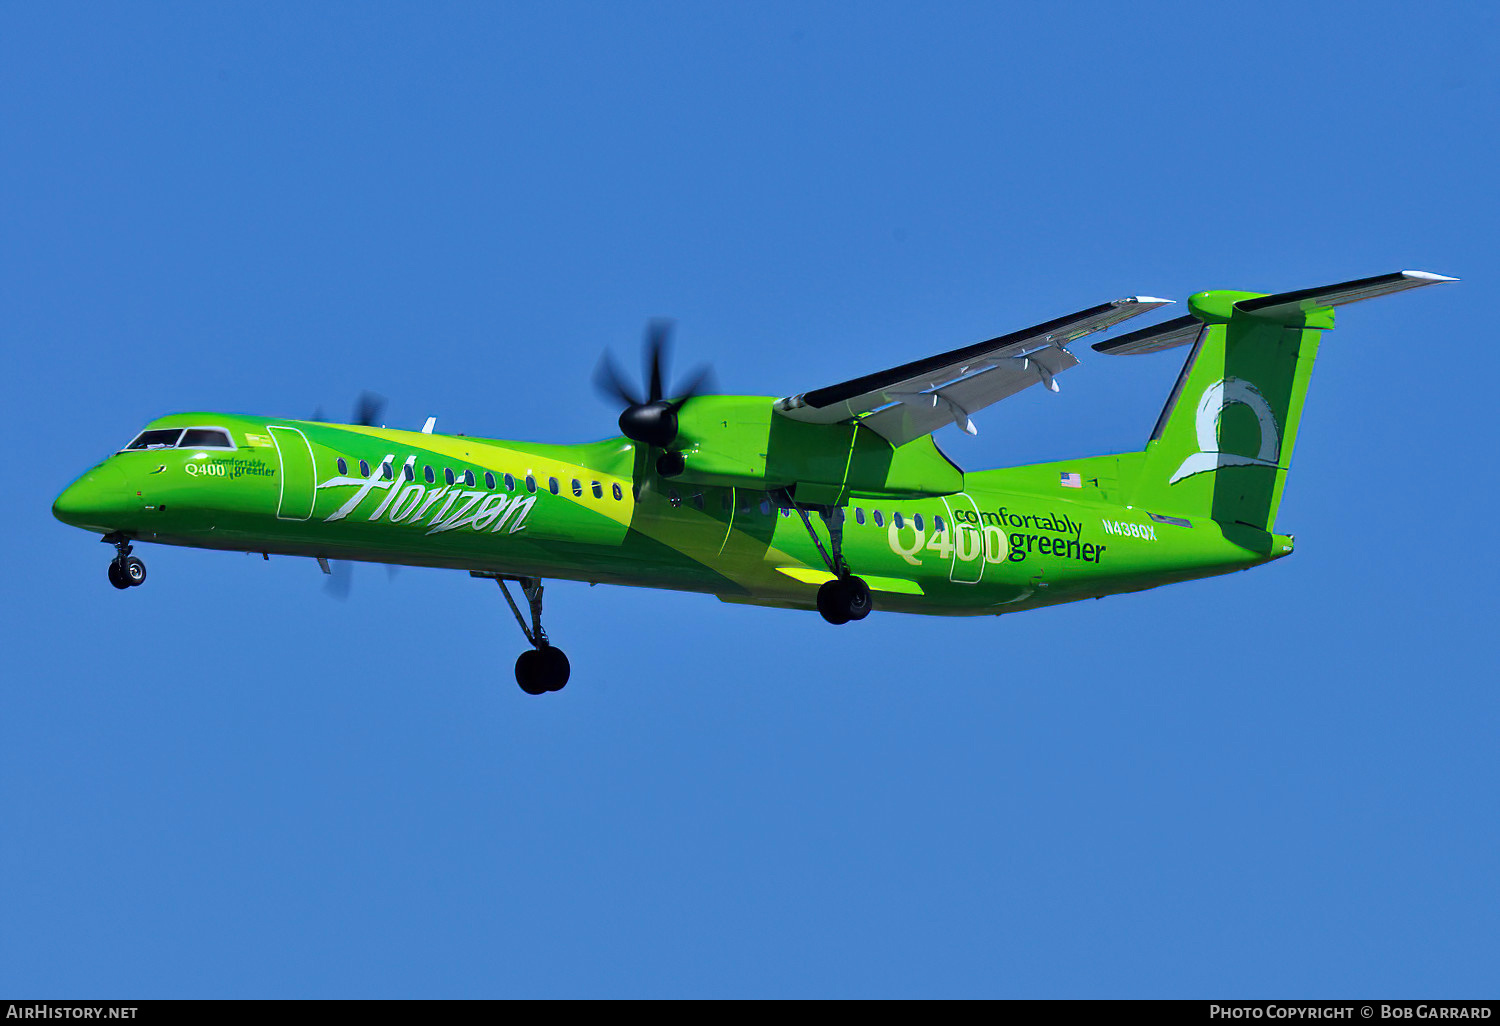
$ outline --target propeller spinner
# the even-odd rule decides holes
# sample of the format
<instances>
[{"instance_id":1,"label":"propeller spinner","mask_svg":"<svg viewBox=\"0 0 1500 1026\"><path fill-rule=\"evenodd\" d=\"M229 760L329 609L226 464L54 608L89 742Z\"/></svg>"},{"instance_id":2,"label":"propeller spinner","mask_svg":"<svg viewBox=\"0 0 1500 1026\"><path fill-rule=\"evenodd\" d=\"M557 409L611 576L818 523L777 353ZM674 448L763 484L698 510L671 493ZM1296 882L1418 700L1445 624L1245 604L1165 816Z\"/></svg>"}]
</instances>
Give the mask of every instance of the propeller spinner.
<instances>
[{"instance_id":1,"label":"propeller spinner","mask_svg":"<svg viewBox=\"0 0 1500 1026\"><path fill-rule=\"evenodd\" d=\"M605 399L626 404L619 418L620 431L629 439L657 448L668 448L679 433L678 412L690 399L704 392L712 380L709 367L702 367L672 399L667 398L664 390L665 368L670 347L671 321L657 319L649 322L643 345L648 392L642 397L627 385L610 355L606 352L595 372L594 383Z\"/></svg>"}]
</instances>

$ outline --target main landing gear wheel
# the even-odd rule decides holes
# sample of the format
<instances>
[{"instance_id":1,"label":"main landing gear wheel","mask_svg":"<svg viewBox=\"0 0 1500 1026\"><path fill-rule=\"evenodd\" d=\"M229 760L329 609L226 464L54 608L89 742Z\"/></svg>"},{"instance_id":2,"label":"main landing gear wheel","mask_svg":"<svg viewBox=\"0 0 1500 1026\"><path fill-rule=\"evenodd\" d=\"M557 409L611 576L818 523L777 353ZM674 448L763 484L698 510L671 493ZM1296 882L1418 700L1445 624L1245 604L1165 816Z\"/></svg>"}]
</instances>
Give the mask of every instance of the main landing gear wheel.
<instances>
[{"instance_id":1,"label":"main landing gear wheel","mask_svg":"<svg viewBox=\"0 0 1500 1026\"><path fill-rule=\"evenodd\" d=\"M525 693L532 695L561 690L566 684L570 675L570 664L562 650L549 646L523 651L516 661L515 672L518 684Z\"/></svg>"},{"instance_id":2,"label":"main landing gear wheel","mask_svg":"<svg viewBox=\"0 0 1500 1026\"><path fill-rule=\"evenodd\" d=\"M827 622L837 625L864 619L873 608L872 598L868 587L864 581L854 575L828 581L821 586L817 594L817 609Z\"/></svg>"}]
</instances>

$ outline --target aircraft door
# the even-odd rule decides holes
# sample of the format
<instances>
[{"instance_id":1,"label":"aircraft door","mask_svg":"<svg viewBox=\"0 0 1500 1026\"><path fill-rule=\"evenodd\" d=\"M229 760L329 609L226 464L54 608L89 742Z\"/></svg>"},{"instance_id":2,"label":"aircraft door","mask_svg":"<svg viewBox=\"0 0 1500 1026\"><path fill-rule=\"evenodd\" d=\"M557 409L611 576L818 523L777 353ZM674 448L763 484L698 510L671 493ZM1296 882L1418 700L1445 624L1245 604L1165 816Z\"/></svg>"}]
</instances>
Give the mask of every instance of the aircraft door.
<instances>
[{"instance_id":1,"label":"aircraft door","mask_svg":"<svg viewBox=\"0 0 1500 1026\"><path fill-rule=\"evenodd\" d=\"M943 501L948 510L953 544L953 554L950 579L953 583L976 584L981 581L985 567L986 539L981 527L978 509L971 497L965 492L945 497Z\"/></svg>"},{"instance_id":2,"label":"aircraft door","mask_svg":"<svg viewBox=\"0 0 1500 1026\"><path fill-rule=\"evenodd\" d=\"M304 521L310 519L313 511L316 482L312 450L306 437L299 429L281 426L269 426L268 430L278 451L280 462L280 485L277 515L278 519Z\"/></svg>"}]
</instances>

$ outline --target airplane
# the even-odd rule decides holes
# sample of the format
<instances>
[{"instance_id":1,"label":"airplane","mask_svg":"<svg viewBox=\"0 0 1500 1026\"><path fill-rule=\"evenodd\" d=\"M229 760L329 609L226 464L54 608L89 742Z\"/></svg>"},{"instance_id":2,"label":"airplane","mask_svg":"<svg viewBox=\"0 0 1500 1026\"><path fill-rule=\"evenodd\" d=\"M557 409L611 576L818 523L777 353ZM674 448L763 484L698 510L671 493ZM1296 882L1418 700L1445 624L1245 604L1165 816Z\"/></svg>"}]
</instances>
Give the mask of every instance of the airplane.
<instances>
[{"instance_id":1,"label":"airplane","mask_svg":"<svg viewBox=\"0 0 1500 1026\"><path fill-rule=\"evenodd\" d=\"M431 417L419 432L376 426L378 407L368 401L353 424L214 413L181 413L159 418L58 495L53 514L115 547L107 579L121 591L145 582L145 563L132 553L137 542L314 558L326 574L333 559L458 569L497 582L529 645L515 662L516 681L531 696L563 689L570 663L542 626L544 578L704 592L727 602L816 611L831 625L863 620L874 610L941 615L998 615L1229 573L1284 557L1295 544L1275 523L1318 345L1340 305L1457 279L1417 270L1276 294L1218 290L1191 295L1186 314L1091 346L1109 356L1144 355L1187 346L1184 364L1144 449L966 473L937 448L932 432L951 424L972 434L974 412L1035 385L1058 392L1057 376L1079 364L1068 345L1171 302L1144 296L1120 299L965 347L788 397L705 394L705 375L672 392L664 385L668 324L648 327L646 393L633 392L606 355L595 384L623 404L619 436L577 446L437 434ZM529 608L525 616L506 583L518 583Z\"/></svg>"}]
</instances>

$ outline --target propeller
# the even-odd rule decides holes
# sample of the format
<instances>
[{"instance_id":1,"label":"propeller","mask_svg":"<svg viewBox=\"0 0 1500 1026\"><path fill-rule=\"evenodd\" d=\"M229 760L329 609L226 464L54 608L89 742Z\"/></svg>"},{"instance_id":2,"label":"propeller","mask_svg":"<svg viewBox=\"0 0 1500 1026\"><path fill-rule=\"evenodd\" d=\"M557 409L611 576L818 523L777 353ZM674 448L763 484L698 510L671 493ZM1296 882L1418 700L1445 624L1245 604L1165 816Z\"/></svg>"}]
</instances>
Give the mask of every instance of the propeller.
<instances>
[{"instance_id":1,"label":"propeller","mask_svg":"<svg viewBox=\"0 0 1500 1026\"><path fill-rule=\"evenodd\" d=\"M330 597L340 601L348 600L352 583L352 564L341 561L329 561L330 572L324 586L324 593Z\"/></svg>"},{"instance_id":2,"label":"propeller","mask_svg":"<svg viewBox=\"0 0 1500 1026\"><path fill-rule=\"evenodd\" d=\"M649 390L642 396L628 386L608 351L601 359L594 376L595 386L603 397L610 401L623 403L625 407L619 418L620 431L629 439L658 448L668 448L679 433L678 411L689 401L711 386L712 372L707 366L701 367L685 385L675 391L675 397L668 399L664 388L672 325L670 320L654 319L648 323L643 345L644 371Z\"/></svg>"},{"instance_id":3,"label":"propeller","mask_svg":"<svg viewBox=\"0 0 1500 1026\"><path fill-rule=\"evenodd\" d=\"M348 423L371 427L378 426L381 415L387 403L386 397L372 391L364 390L358 395L352 419ZM311 421L321 423L325 422L323 407L319 406L314 412Z\"/></svg>"},{"instance_id":4,"label":"propeller","mask_svg":"<svg viewBox=\"0 0 1500 1026\"><path fill-rule=\"evenodd\" d=\"M378 426L387 401L385 396L369 390L362 390L357 398L352 418L348 423L371 427ZM324 587L325 594L340 601L348 600L352 584L352 562L329 560L328 579ZM311 421L320 423L325 422L323 409L320 405L315 411ZM396 566L388 565L388 576L394 580Z\"/></svg>"},{"instance_id":5,"label":"propeller","mask_svg":"<svg viewBox=\"0 0 1500 1026\"><path fill-rule=\"evenodd\" d=\"M347 600L351 593L354 563L342 560L328 560L329 570L323 589L324 594L329 597L341 601ZM394 582L399 570L398 564L385 564L388 581Z\"/></svg>"},{"instance_id":6,"label":"propeller","mask_svg":"<svg viewBox=\"0 0 1500 1026\"><path fill-rule=\"evenodd\" d=\"M377 426L387 402L385 396L366 390L360 393L356 403L354 418L352 423L372 427Z\"/></svg>"}]
</instances>

